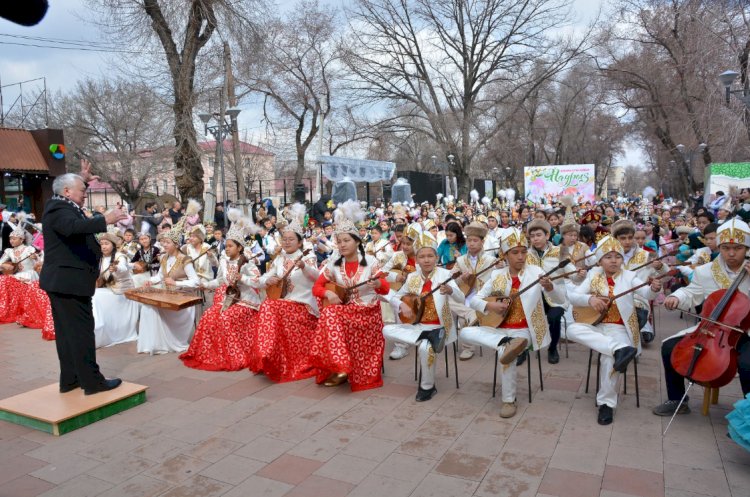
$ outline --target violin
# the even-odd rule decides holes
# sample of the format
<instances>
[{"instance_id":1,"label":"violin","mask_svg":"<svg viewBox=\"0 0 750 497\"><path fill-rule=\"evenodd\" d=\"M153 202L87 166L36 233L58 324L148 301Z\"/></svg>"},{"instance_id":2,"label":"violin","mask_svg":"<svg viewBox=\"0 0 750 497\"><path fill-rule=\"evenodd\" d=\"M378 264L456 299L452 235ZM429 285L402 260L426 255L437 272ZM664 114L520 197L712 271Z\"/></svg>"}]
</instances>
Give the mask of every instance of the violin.
<instances>
[{"instance_id":1,"label":"violin","mask_svg":"<svg viewBox=\"0 0 750 497\"><path fill-rule=\"evenodd\" d=\"M742 334L739 330L750 330L750 298L737 289L748 274L744 267L728 289L717 290L709 295L704 302L701 314L701 322L694 332L687 334L675 345L670 358L672 365L677 372L692 383L697 382L713 388L718 388L727 385L734 377L737 371L737 355L736 346Z\"/></svg>"}]
</instances>

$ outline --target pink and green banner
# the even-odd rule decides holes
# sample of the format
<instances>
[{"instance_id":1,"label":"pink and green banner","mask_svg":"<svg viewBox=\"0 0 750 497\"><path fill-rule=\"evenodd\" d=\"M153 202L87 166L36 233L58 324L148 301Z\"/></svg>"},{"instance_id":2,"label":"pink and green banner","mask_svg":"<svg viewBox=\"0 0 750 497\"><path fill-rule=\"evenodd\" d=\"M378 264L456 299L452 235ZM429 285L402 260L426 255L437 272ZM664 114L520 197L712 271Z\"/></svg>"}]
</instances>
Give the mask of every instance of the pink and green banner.
<instances>
[{"instance_id":1,"label":"pink and green banner","mask_svg":"<svg viewBox=\"0 0 750 497\"><path fill-rule=\"evenodd\" d=\"M595 164L580 164L578 165L557 165L530 167L524 167L525 198L534 202L545 202L549 203L564 195L572 194L578 203L595 200Z\"/></svg>"}]
</instances>

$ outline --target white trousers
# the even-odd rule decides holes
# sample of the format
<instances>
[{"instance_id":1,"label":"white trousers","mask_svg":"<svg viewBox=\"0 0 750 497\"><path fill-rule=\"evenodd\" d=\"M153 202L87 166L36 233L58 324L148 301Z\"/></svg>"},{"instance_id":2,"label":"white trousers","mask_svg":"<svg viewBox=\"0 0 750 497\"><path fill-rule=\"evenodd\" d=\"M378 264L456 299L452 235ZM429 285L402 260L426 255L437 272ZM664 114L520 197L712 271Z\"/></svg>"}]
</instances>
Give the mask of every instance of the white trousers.
<instances>
[{"instance_id":1,"label":"white trousers","mask_svg":"<svg viewBox=\"0 0 750 497\"><path fill-rule=\"evenodd\" d=\"M436 359L435 354L428 340L419 338L423 331L439 328L440 324L425 325L423 324L412 325L408 324L394 324L384 326L383 331L384 337L391 340L397 341L397 345L407 344L416 346L421 369L421 375L420 388L427 390L432 388L435 384Z\"/></svg>"},{"instance_id":2,"label":"white trousers","mask_svg":"<svg viewBox=\"0 0 750 497\"><path fill-rule=\"evenodd\" d=\"M459 320L457 326L459 328L470 325L476 321L477 317L476 311L472 309L467 305L463 304L459 304L451 302L450 308L457 318ZM460 333L458 339L462 348L474 351L474 345L468 343L463 340Z\"/></svg>"},{"instance_id":3,"label":"white trousers","mask_svg":"<svg viewBox=\"0 0 750 497\"><path fill-rule=\"evenodd\" d=\"M463 328L460 333L461 339L466 343L486 347L492 350L498 351L498 358L504 353L505 346L498 345L499 341L505 337L516 338L524 338L531 341L530 331L526 328L522 329L513 329L495 328L483 326L477 326ZM515 361L506 366L499 364L501 378L502 392L502 402L514 402L516 398L517 382L517 367Z\"/></svg>"},{"instance_id":4,"label":"white trousers","mask_svg":"<svg viewBox=\"0 0 750 497\"><path fill-rule=\"evenodd\" d=\"M617 407L617 387L618 373L613 373L614 351L626 346L632 346L632 338L624 325L614 324L600 324L596 326L579 323L573 323L568 326L567 334L568 338L584 345L601 354L599 388L596 399L598 406L607 405L613 408Z\"/></svg>"}]
</instances>

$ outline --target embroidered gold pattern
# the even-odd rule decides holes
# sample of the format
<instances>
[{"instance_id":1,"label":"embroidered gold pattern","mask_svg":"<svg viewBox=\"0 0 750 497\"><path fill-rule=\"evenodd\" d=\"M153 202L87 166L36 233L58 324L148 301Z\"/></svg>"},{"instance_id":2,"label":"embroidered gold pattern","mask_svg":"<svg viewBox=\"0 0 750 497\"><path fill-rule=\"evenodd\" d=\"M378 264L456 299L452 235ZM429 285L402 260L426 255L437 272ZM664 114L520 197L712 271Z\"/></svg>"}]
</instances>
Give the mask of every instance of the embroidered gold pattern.
<instances>
[{"instance_id":1,"label":"embroidered gold pattern","mask_svg":"<svg viewBox=\"0 0 750 497\"><path fill-rule=\"evenodd\" d=\"M731 281L728 276L719 263L719 259L717 258L712 262L711 267L711 271L714 278L716 282L721 289L728 289L731 285Z\"/></svg>"},{"instance_id":2,"label":"embroidered gold pattern","mask_svg":"<svg viewBox=\"0 0 750 497\"><path fill-rule=\"evenodd\" d=\"M437 310L435 305L434 296L430 295L425 301L423 314L421 322L424 323L429 323L439 321Z\"/></svg>"},{"instance_id":3,"label":"embroidered gold pattern","mask_svg":"<svg viewBox=\"0 0 750 497\"><path fill-rule=\"evenodd\" d=\"M435 353L431 345L428 345L428 355L427 359L428 367L432 367L434 363L435 359Z\"/></svg>"},{"instance_id":4,"label":"embroidered gold pattern","mask_svg":"<svg viewBox=\"0 0 750 497\"><path fill-rule=\"evenodd\" d=\"M544 339L548 331L547 325L548 326L541 300L540 300L531 315L531 325L536 337L537 348L541 347Z\"/></svg>"},{"instance_id":5,"label":"embroidered gold pattern","mask_svg":"<svg viewBox=\"0 0 750 497\"><path fill-rule=\"evenodd\" d=\"M627 321L629 330L630 330L634 346L639 348L640 336L640 330L637 315L634 309Z\"/></svg>"},{"instance_id":6,"label":"embroidered gold pattern","mask_svg":"<svg viewBox=\"0 0 750 497\"><path fill-rule=\"evenodd\" d=\"M507 295L508 279L505 274L502 273L497 275L493 281L492 288L492 294L495 294L503 296Z\"/></svg>"}]
</instances>

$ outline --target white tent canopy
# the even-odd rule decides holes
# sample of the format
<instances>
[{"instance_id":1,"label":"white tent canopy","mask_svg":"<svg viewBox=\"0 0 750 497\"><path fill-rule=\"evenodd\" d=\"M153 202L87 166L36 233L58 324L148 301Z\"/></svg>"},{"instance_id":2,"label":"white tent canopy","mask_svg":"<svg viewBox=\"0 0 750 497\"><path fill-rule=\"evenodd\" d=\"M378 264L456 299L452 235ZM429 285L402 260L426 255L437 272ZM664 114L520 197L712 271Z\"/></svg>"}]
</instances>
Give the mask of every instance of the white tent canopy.
<instances>
[{"instance_id":1,"label":"white tent canopy","mask_svg":"<svg viewBox=\"0 0 750 497\"><path fill-rule=\"evenodd\" d=\"M321 165L322 175L327 179L334 182L343 181L345 178L355 182L368 182L389 181L394 174L396 168L396 164L392 162L356 159L332 156L319 156L318 159Z\"/></svg>"}]
</instances>

